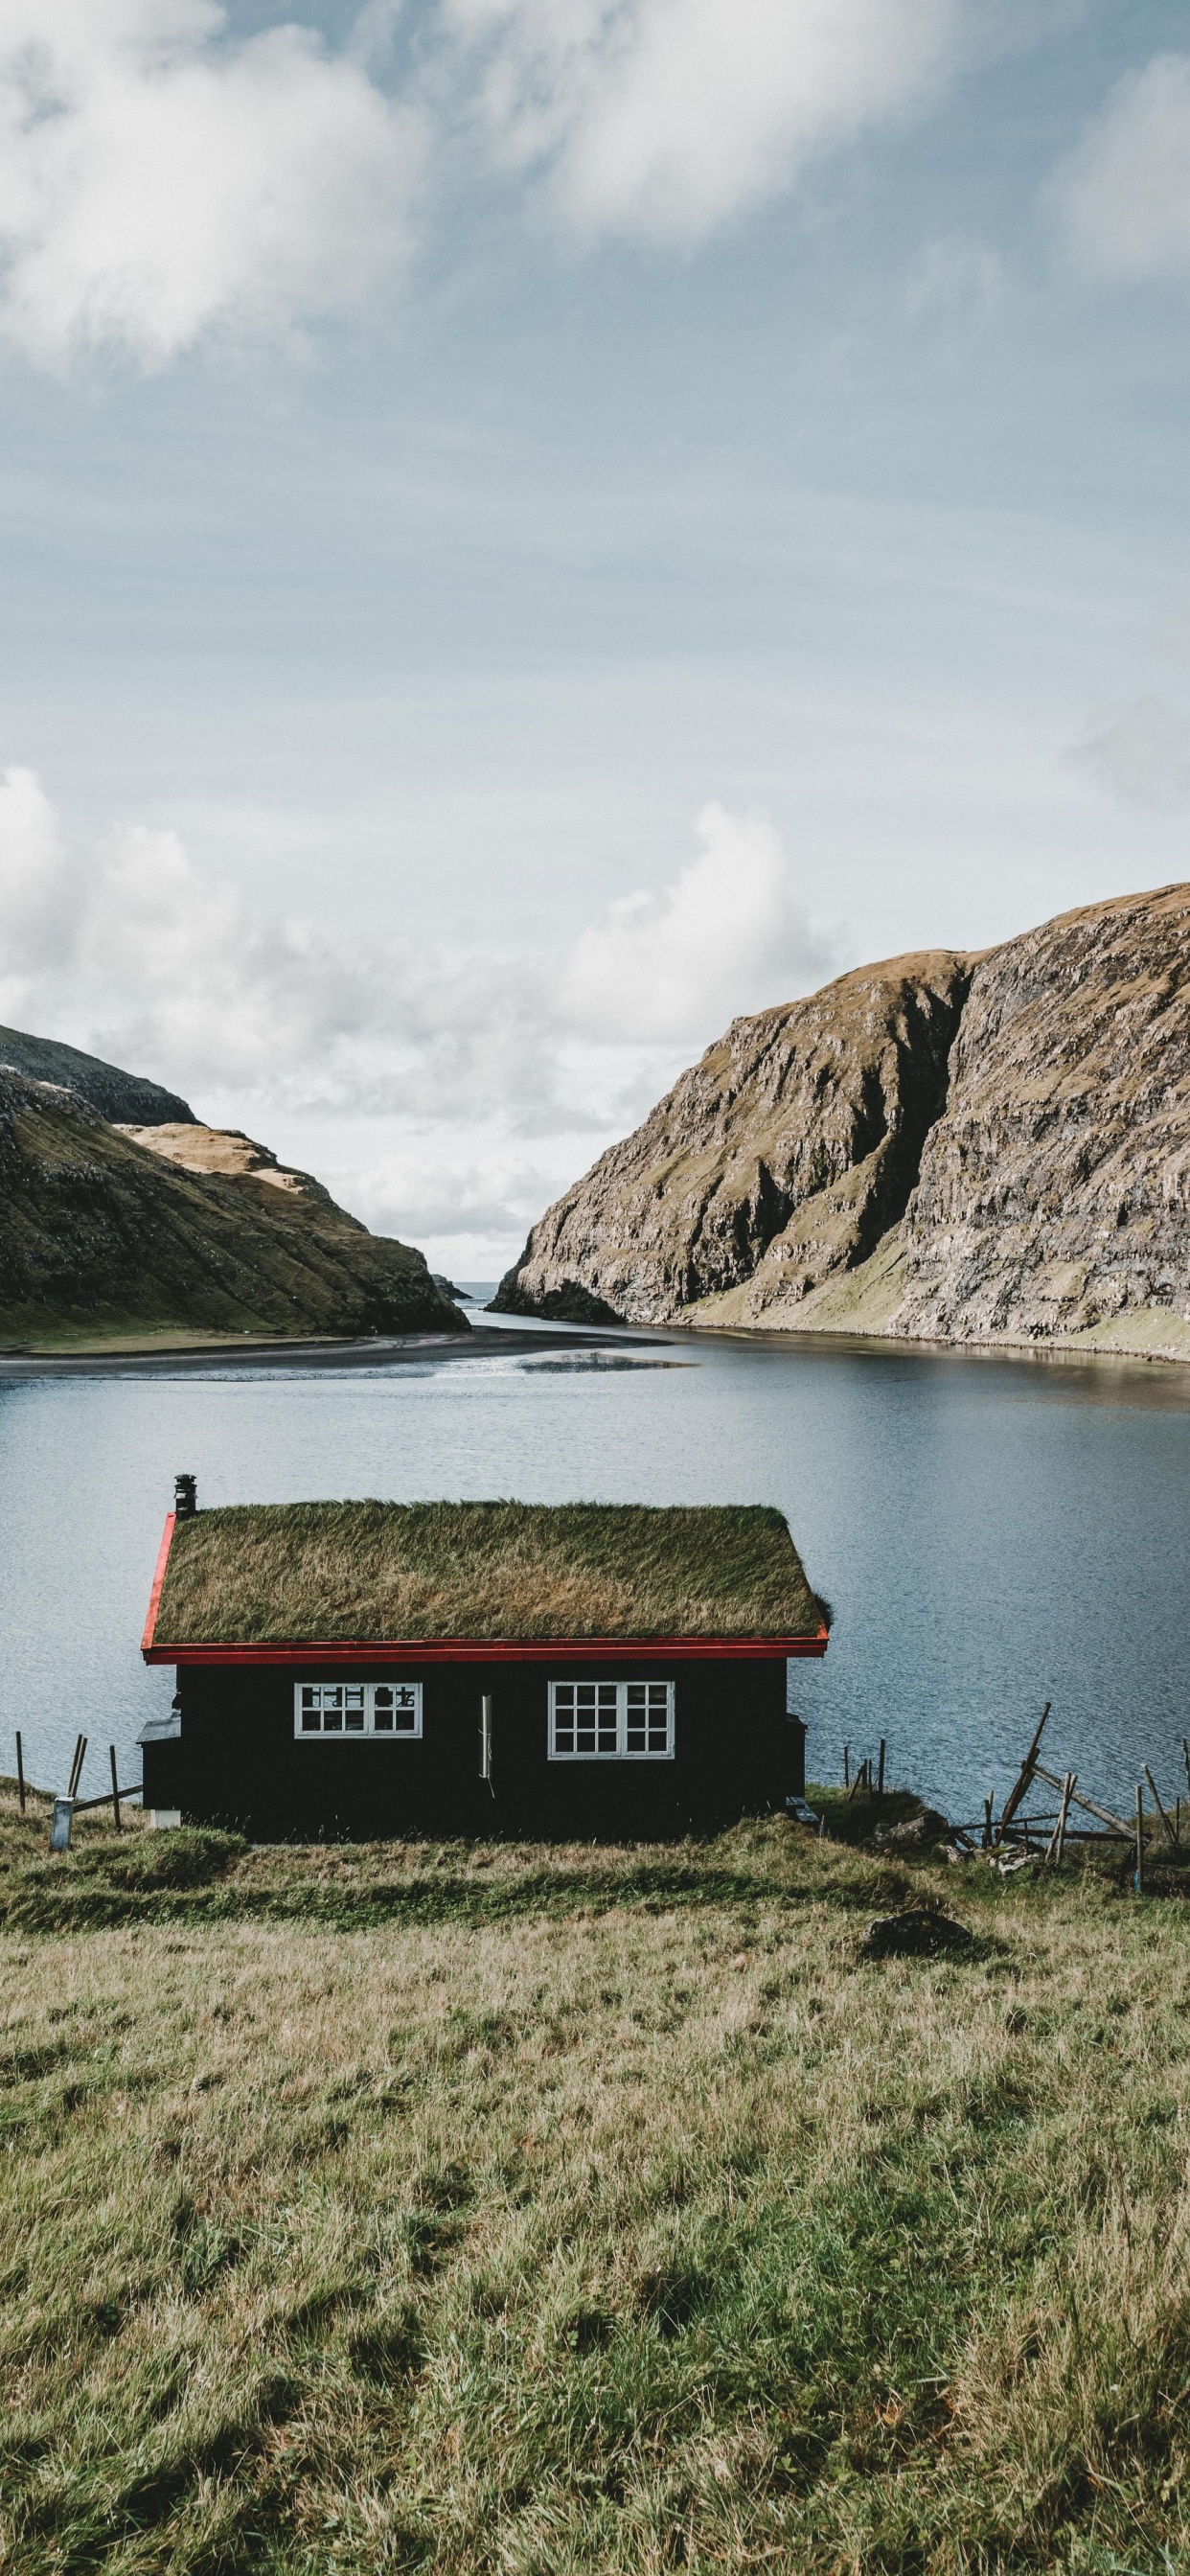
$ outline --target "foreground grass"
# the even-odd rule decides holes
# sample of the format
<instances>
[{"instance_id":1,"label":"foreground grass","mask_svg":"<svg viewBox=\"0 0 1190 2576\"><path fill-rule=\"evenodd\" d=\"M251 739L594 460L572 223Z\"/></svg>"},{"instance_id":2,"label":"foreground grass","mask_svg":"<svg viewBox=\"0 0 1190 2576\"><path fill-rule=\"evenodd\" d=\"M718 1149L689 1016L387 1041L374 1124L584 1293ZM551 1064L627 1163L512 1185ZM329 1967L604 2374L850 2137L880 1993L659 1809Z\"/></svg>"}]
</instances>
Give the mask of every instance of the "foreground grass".
<instances>
[{"instance_id":1,"label":"foreground grass","mask_svg":"<svg viewBox=\"0 0 1190 2576\"><path fill-rule=\"evenodd\" d=\"M497 2570L527 2576L594 2570L1166 2570L1190 2566L1187 2107L1190 2084L1190 1906L1134 1900L1081 1868L1036 1888L817 1841L780 1823L743 1828L712 1846L627 1851L437 1848L245 1853L226 1839L82 1830L76 1855L50 1866L42 1821L21 1828L9 1806L0 1820L4 2547L12 2569L235 2576L242 2570ZM870 1912L933 1892L978 1936L963 1959L864 1961L858 1940Z\"/></svg>"}]
</instances>

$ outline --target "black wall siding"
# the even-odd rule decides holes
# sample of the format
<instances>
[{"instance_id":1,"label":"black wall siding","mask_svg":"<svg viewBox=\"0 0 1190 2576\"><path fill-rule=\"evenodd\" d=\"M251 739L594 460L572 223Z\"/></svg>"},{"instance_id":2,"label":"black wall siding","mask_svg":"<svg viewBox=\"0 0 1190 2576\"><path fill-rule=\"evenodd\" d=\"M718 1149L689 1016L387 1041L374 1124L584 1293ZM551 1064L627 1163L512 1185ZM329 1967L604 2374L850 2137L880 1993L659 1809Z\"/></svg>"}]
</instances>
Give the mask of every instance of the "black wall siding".
<instances>
[{"instance_id":1,"label":"black wall siding","mask_svg":"<svg viewBox=\"0 0 1190 2576\"><path fill-rule=\"evenodd\" d=\"M363 1655L353 1667L197 1666L179 1668L180 1737L144 1746L145 1806L180 1809L183 1822L223 1825L258 1841L358 1840L432 1835L560 1840L638 1840L718 1830L746 1815L783 1809L786 1796L804 1792L804 1729L786 1716L785 1658L638 1662L628 1653L614 1662L451 1664L370 1664ZM671 1680L676 1687L673 1760L550 1762L547 1757L549 1680ZM395 1678L423 1684L423 1735L416 1739L294 1739L294 1686L297 1681ZM493 1780L479 1779L480 1702L486 1692L493 1700Z\"/></svg>"}]
</instances>

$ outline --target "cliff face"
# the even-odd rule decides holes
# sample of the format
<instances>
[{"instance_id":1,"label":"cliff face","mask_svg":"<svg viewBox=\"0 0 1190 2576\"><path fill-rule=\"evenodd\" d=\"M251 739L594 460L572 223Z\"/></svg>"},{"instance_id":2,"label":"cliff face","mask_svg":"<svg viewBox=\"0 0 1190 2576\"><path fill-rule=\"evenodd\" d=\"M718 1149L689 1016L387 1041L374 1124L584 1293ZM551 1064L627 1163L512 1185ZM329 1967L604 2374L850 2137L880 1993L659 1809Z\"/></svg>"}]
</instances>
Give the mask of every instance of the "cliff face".
<instances>
[{"instance_id":1,"label":"cliff face","mask_svg":"<svg viewBox=\"0 0 1190 2576\"><path fill-rule=\"evenodd\" d=\"M421 1253L397 1242L372 1236L306 1175L281 1169L267 1150L187 1121L135 1130L108 1123L71 1089L34 1081L0 1067L0 1334L7 1342L42 1339L64 1328L99 1333L129 1328L342 1335L419 1330L468 1330L466 1318L435 1288Z\"/></svg>"},{"instance_id":2,"label":"cliff face","mask_svg":"<svg viewBox=\"0 0 1190 2576\"><path fill-rule=\"evenodd\" d=\"M507 1309L657 1322L873 1332L919 1338L1080 1342L1190 1356L1190 887L1081 909L975 959L937 951L846 976L807 1001L736 1023L625 1143L614 1148L540 1221L496 1302Z\"/></svg>"},{"instance_id":3,"label":"cliff face","mask_svg":"<svg viewBox=\"0 0 1190 2576\"><path fill-rule=\"evenodd\" d=\"M1163 1326L1190 1323L1190 887L1181 886L1072 913L993 952L976 969L954 1051L947 1111L929 1135L905 1227L905 1291L890 1328L919 1337L1032 1339L1092 1335L1101 1340L1159 1346Z\"/></svg>"},{"instance_id":4,"label":"cliff face","mask_svg":"<svg viewBox=\"0 0 1190 2576\"><path fill-rule=\"evenodd\" d=\"M964 959L944 950L902 958L846 976L813 997L736 1022L625 1142L611 1149L533 1230L520 1263L501 1285L495 1304L502 1309L598 1320L670 1321L701 1301L749 1283L756 1316L861 1263L904 1210L917 1175L924 1139L943 1102L947 1063L971 969Z\"/></svg>"}]
</instances>

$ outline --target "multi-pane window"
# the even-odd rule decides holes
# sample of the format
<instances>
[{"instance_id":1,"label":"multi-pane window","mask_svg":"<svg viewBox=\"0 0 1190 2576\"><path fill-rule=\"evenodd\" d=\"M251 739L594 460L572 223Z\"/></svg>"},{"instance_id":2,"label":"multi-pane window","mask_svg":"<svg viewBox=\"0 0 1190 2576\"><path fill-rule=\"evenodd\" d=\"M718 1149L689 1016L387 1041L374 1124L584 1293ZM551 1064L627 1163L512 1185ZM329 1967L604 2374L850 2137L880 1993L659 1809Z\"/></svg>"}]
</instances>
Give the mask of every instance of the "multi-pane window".
<instances>
[{"instance_id":1,"label":"multi-pane window","mask_svg":"<svg viewBox=\"0 0 1190 2576\"><path fill-rule=\"evenodd\" d=\"M422 1734L422 1684L387 1681L379 1682L298 1683L295 1687L295 1736L308 1738L337 1737L414 1737Z\"/></svg>"},{"instance_id":2,"label":"multi-pane window","mask_svg":"<svg viewBox=\"0 0 1190 2576\"><path fill-rule=\"evenodd\" d=\"M672 1759L674 1750L674 1684L660 1681L601 1682L556 1682L549 1685L549 1759L554 1760L624 1759Z\"/></svg>"}]
</instances>

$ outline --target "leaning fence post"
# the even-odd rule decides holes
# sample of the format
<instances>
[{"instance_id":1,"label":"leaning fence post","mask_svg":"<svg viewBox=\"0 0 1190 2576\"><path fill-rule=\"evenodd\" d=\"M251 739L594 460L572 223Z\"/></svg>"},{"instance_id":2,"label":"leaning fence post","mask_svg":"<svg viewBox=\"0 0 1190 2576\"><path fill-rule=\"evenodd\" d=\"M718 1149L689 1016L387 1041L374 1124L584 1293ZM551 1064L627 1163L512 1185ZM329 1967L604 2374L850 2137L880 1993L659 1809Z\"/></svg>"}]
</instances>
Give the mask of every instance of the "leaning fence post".
<instances>
[{"instance_id":1,"label":"leaning fence post","mask_svg":"<svg viewBox=\"0 0 1190 2576\"><path fill-rule=\"evenodd\" d=\"M1150 1769L1147 1763L1144 1767L1144 1773L1154 1800L1166 1837L1171 1848L1176 1848L1176 1839L1169 1819L1163 1806Z\"/></svg>"},{"instance_id":2,"label":"leaning fence post","mask_svg":"<svg viewBox=\"0 0 1190 2576\"><path fill-rule=\"evenodd\" d=\"M120 1798L118 1786L118 1774L116 1750L113 1744L109 1748L112 1785L112 1797L114 1824L114 1830L118 1833L122 1830L121 1823Z\"/></svg>"},{"instance_id":3,"label":"leaning fence post","mask_svg":"<svg viewBox=\"0 0 1190 2576\"><path fill-rule=\"evenodd\" d=\"M982 1847L986 1850L992 1849L992 1831L993 1797L989 1793L984 1802L984 1823L982 1841Z\"/></svg>"},{"instance_id":4,"label":"leaning fence post","mask_svg":"<svg viewBox=\"0 0 1190 2576\"><path fill-rule=\"evenodd\" d=\"M23 1766L22 1738L21 1730L16 1730L16 1758L19 1802L20 1813L24 1815L26 1811L26 1790Z\"/></svg>"},{"instance_id":5,"label":"leaning fence post","mask_svg":"<svg viewBox=\"0 0 1190 2576\"><path fill-rule=\"evenodd\" d=\"M1138 1782L1136 1789L1135 1848L1136 1865L1134 1881L1135 1893L1142 1895L1144 1890L1143 1794L1141 1786Z\"/></svg>"}]
</instances>

